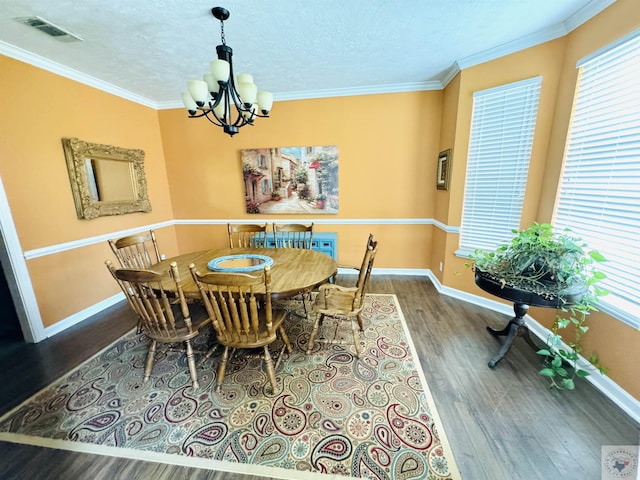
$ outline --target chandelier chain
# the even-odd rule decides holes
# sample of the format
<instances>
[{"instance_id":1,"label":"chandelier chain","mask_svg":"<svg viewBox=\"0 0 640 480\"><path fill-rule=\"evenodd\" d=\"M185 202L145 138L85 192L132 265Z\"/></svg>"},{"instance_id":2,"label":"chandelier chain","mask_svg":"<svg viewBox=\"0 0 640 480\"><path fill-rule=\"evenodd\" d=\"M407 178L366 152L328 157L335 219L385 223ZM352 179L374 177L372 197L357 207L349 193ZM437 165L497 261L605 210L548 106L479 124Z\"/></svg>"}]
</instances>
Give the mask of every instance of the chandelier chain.
<instances>
[{"instance_id":1,"label":"chandelier chain","mask_svg":"<svg viewBox=\"0 0 640 480\"><path fill-rule=\"evenodd\" d=\"M226 41L224 31L224 21L222 20L220 20L221 30L221 37L222 45L226 45Z\"/></svg>"}]
</instances>

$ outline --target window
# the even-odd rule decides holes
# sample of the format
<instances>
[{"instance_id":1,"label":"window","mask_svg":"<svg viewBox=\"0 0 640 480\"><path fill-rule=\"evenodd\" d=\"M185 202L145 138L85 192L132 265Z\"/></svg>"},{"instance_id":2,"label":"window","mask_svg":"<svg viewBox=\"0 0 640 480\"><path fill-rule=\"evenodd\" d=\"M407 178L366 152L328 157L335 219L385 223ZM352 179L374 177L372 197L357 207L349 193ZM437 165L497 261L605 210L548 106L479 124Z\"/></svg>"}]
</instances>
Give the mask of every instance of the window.
<instances>
[{"instance_id":1,"label":"window","mask_svg":"<svg viewBox=\"0 0 640 480\"><path fill-rule=\"evenodd\" d=\"M579 72L578 86L559 188L558 198L553 220L556 226L569 228L588 243L589 247L601 253L609 260L596 266L609 277L599 284L612 292L601 299L599 308L640 329L640 194L640 90L637 85L640 74L640 33L636 33L578 62Z\"/></svg>"},{"instance_id":2,"label":"window","mask_svg":"<svg viewBox=\"0 0 640 480\"><path fill-rule=\"evenodd\" d=\"M520 221L539 100L541 76L530 79L474 93L470 140L460 237L460 255L467 255L476 249L495 250L497 246L513 236L512 230L520 228Z\"/></svg>"}]
</instances>

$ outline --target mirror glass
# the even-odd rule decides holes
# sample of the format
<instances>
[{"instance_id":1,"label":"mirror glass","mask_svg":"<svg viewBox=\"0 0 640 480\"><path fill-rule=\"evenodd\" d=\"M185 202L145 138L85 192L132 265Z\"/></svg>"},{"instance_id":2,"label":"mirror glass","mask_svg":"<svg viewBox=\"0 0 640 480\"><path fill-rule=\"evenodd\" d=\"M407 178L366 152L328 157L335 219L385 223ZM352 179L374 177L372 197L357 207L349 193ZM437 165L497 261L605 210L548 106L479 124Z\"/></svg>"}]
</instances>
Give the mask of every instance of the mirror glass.
<instances>
[{"instance_id":1,"label":"mirror glass","mask_svg":"<svg viewBox=\"0 0 640 480\"><path fill-rule=\"evenodd\" d=\"M135 173L132 162L113 160L89 158L85 158L86 172L89 184L91 198L95 201L126 201L130 202L135 201L136 197Z\"/></svg>"},{"instance_id":2,"label":"mirror glass","mask_svg":"<svg viewBox=\"0 0 640 480\"><path fill-rule=\"evenodd\" d=\"M78 218L91 219L107 215L117 215L136 212L150 212L151 207L147 194L146 179L144 173L144 151L137 149L129 149L87 142L74 138L63 138L62 141Z\"/></svg>"}]
</instances>

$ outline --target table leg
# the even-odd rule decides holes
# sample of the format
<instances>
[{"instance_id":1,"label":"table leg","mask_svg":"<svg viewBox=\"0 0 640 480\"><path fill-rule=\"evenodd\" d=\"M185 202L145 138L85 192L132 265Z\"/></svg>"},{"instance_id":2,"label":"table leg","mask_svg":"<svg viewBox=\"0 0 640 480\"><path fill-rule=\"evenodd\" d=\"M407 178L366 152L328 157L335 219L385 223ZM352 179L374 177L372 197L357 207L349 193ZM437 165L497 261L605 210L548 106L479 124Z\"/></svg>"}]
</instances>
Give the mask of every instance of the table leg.
<instances>
[{"instance_id":1,"label":"table leg","mask_svg":"<svg viewBox=\"0 0 640 480\"><path fill-rule=\"evenodd\" d=\"M523 337L527 343L535 349L537 348L531 339L530 334L525 322L524 317L528 311L529 306L526 304L515 302L514 307L515 318L511 319L505 328L497 330L487 326L487 330L494 336L508 336L497 354L488 362L488 366L492 368L504 357L510 348L515 338L519 336Z\"/></svg>"},{"instance_id":2,"label":"table leg","mask_svg":"<svg viewBox=\"0 0 640 480\"><path fill-rule=\"evenodd\" d=\"M309 320L309 315L311 311L311 293L310 291L306 291L302 293L304 310L305 310L305 319Z\"/></svg>"}]
</instances>

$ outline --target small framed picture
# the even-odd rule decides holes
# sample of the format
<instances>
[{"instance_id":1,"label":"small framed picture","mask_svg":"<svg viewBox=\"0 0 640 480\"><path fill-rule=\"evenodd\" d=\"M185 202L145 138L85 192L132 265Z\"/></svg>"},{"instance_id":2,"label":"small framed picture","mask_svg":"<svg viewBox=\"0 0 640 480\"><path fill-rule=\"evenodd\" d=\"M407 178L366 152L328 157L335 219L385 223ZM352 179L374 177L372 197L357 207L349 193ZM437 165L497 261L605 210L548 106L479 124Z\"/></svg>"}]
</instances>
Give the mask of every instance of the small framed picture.
<instances>
[{"instance_id":1,"label":"small framed picture","mask_svg":"<svg viewBox=\"0 0 640 480\"><path fill-rule=\"evenodd\" d=\"M437 178L436 185L437 189L448 190L449 186L450 173L451 167L451 149L448 149L439 153L437 165Z\"/></svg>"}]
</instances>

